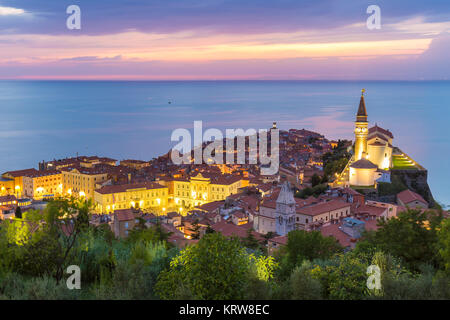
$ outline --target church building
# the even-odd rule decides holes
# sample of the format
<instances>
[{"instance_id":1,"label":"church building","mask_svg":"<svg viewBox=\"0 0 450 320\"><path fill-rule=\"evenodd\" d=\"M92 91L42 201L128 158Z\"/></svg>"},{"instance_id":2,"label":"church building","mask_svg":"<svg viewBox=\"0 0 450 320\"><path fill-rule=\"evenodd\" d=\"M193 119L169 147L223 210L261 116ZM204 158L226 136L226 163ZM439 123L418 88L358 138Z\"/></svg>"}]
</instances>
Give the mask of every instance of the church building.
<instances>
[{"instance_id":1,"label":"church building","mask_svg":"<svg viewBox=\"0 0 450 320\"><path fill-rule=\"evenodd\" d=\"M392 167L393 141L393 136L391 132L380 127L377 124L369 129L368 117L364 97L364 88L362 92L355 122L355 137L354 154L345 170L341 175L347 178L347 182L350 186L367 187L375 187L377 181L390 182L390 178L389 171Z\"/></svg>"}]
</instances>

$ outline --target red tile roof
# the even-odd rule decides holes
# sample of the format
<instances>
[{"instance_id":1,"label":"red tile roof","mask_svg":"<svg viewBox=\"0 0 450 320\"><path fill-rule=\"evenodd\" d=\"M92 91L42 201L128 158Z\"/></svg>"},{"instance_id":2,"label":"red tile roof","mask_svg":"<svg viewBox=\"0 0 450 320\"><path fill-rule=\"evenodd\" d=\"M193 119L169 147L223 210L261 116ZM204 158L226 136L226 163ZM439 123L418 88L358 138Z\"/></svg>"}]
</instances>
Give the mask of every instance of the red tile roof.
<instances>
[{"instance_id":1,"label":"red tile roof","mask_svg":"<svg viewBox=\"0 0 450 320\"><path fill-rule=\"evenodd\" d=\"M6 174L13 177L19 177L26 176L32 174L34 174L38 172L39 171L33 168L32 168L30 169L26 169L14 171L10 171L5 173Z\"/></svg>"},{"instance_id":2,"label":"red tile roof","mask_svg":"<svg viewBox=\"0 0 450 320\"><path fill-rule=\"evenodd\" d=\"M298 213L311 216L314 216L329 212L335 210L341 209L343 208L350 207L350 204L340 200L330 200L332 201L323 202L300 208L296 210L297 212Z\"/></svg>"},{"instance_id":3,"label":"red tile roof","mask_svg":"<svg viewBox=\"0 0 450 320\"><path fill-rule=\"evenodd\" d=\"M223 221L221 221L211 226L214 231L219 232L223 235L228 237L235 236L239 237L240 238L246 238L248 234L247 235L248 229L254 224L250 223L249 223L242 225L239 226L229 222ZM263 239L262 235L252 230L252 234L259 240L263 240Z\"/></svg>"},{"instance_id":4,"label":"red tile roof","mask_svg":"<svg viewBox=\"0 0 450 320\"><path fill-rule=\"evenodd\" d=\"M383 134L391 138L394 138L392 133L390 131L377 126L376 124L375 126L370 128L369 131L369 135L370 135L374 134L378 132Z\"/></svg>"},{"instance_id":5,"label":"red tile roof","mask_svg":"<svg viewBox=\"0 0 450 320\"><path fill-rule=\"evenodd\" d=\"M347 188L343 188L342 191L343 193L353 195L363 195L352 188L345 187Z\"/></svg>"},{"instance_id":6,"label":"red tile roof","mask_svg":"<svg viewBox=\"0 0 450 320\"><path fill-rule=\"evenodd\" d=\"M153 189L168 188L157 183L151 182L145 182L143 183L130 184L112 185L107 185L95 191L101 194L109 194L125 192L128 190L139 189L143 189L148 190Z\"/></svg>"},{"instance_id":7,"label":"red tile roof","mask_svg":"<svg viewBox=\"0 0 450 320\"><path fill-rule=\"evenodd\" d=\"M147 161L139 160L129 159L125 159L127 160L121 160L120 162L121 164L124 163L141 164L143 164L147 163Z\"/></svg>"},{"instance_id":8,"label":"red tile roof","mask_svg":"<svg viewBox=\"0 0 450 320\"><path fill-rule=\"evenodd\" d=\"M114 219L117 221L129 221L135 219L135 214L132 209L122 209L120 210L115 210L114 213Z\"/></svg>"},{"instance_id":9,"label":"red tile roof","mask_svg":"<svg viewBox=\"0 0 450 320\"><path fill-rule=\"evenodd\" d=\"M335 238L339 243L341 246L345 247L349 247L351 244L351 237L339 229L339 224L329 224L329 225L321 227L320 231L323 236L331 236Z\"/></svg>"},{"instance_id":10,"label":"red tile roof","mask_svg":"<svg viewBox=\"0 0 450 320\"><path fill-rule=\"evenodd\" d=\"M44 170L40 171L37 171L33 173L28 174L24 175L31 178L43 177L44 176L56 175L61 174L61 172L57 170Z\"/></svg>"},{"instance_id":11,"label":"red tile roof","mask_svg":"<svg viewBox=\"0 0 450 320\"><path fill-rule=\"evenodd\" d=\"M15 201L17 200L15 196L13 195L7 195L5 196L0 196L0 203L6 202L10 202Z\"/></svg>"},{"instance_id":12,"label":"red tile roof","mask_svg":"<svg viewBox=\"0 0 450 320\"><path fill-rule=\"evenodd\" d=\"M288 240L287 236L279 236L275 237L269 240L270 242L274 242L278 244L285 245L286 245Z\"/></svg>"},{"instance_id":13,"label":"red tile roof","mask_svg":"<svg viewBox=\"0 0 450 320\"><path fill-rule=\"evenodd\" d=\"M204 211L211 212L216 210L222 206L225 202L226 201L215 201L207 203L195 208L196 209L202 210Z\"/></svg>"},{"instance_id":14,"label":"red tile roof","mask_svg":"<svg viewBox=\"0 0 450 320\"><path fill-rule=\"evenodd\" d=\"M363 205L356 208L355 213L358 214L366 214L379 217L380 216L386 211L389 209L384 207L380 207L369 205Z\"/></svg>"},{"instance_id":15,"label":"red tile roof","mask_svg":"<svg viewBox=\"0 0 450 320\"><path fill-rule=\"evenodd\" d=\"M397 194L397 199L398 199L406 205L409 203L416 201L418 201L424 204L428 205L428 201L424 200L422 196L408 189L405 190Z\"/></svg>"},{"instance_id":16,"label":"red tile roof","mask_svg":"<svg viewBox=\"0 0 450 320\"><path fill-rule=\"evenodd\" d=\"M373 163L369 160L365 159L361 159L355 162L350 165L351 168L362 169L376 169L379 167Z\"/></svg>"}]
</instances>

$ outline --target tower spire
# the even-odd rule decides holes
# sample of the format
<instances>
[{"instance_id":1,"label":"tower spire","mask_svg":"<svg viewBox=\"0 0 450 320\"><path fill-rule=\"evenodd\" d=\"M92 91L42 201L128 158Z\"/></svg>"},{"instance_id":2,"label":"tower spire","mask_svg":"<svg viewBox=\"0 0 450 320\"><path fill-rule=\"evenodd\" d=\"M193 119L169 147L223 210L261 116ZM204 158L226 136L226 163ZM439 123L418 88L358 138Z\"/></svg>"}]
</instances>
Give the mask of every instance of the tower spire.
<instances>
[{"instance_id":1,"label":"tower spire","mask_svg":"<svg viewBox=\"0 0 450 320\"><path fill-rule=\"evenodd\" d=\"M358 122L367 122L367 113L365 104L364 95L365 89L362 89L361 92L361 96L358 110L356 120Z\"/></svg>"},{"instance_id":2,"label":"tower spire","mask_svg":"<svg viewBox=\"0 0 450 320\"><path fill-rule=\"evenodd\" d=\"M367 154L367 144L368 130L367 113L364 99L364 95L365 89L361 89L361 96L357 114L356 116L355 129L355 161L361 160L364 154Z\"/></svg>"}]
</instances>

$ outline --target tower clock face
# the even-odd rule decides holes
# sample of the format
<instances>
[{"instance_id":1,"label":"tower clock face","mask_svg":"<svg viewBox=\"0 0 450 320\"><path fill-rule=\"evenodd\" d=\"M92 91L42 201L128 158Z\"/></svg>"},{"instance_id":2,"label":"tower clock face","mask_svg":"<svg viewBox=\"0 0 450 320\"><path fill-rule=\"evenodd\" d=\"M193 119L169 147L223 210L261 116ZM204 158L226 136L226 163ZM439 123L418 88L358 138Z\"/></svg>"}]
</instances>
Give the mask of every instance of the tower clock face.
<instances>
[{"instance_id":1,"label":"tower clock face","mask_svg":"<svg viewBox=\"0 0 450 320\"><path fill-rule=\"evenodd\" d=\"M361 132L361 128L357 127L356 129L355 127L355 132L360 133Z\"/></svg>"}]
</instances>

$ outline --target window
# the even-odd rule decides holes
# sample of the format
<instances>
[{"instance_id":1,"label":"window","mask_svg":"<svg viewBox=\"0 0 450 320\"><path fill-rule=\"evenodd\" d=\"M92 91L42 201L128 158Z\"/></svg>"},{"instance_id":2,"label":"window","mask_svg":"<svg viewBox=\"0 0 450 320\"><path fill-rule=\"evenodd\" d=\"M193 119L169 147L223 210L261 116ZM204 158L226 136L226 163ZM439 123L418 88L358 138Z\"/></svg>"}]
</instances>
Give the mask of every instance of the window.
<instances>
[{"instance_id":1,"label":"window","mask_svg":"<svg viewBox=\"0 0 450 320\"><path fill-rule=\"evenodd\" d=\"M308 219L305 219L305 223L308 223Z\"/></svg>"}]
</instances>

